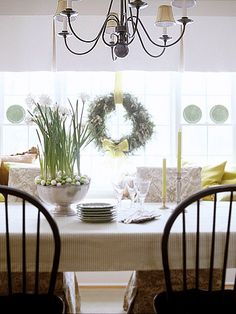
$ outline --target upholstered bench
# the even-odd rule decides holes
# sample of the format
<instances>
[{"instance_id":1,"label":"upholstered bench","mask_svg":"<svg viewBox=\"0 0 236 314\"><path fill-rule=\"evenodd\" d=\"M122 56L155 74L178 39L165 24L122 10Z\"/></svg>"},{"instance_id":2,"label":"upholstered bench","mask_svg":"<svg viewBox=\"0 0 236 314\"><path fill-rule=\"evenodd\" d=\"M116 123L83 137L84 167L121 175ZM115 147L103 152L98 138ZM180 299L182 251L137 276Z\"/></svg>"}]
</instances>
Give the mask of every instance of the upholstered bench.
<instances>
[{"instance_id":1,"label":"upholstered bench","mask_svg":"<svg viewBox=\"0 0 236 314\"><path fill-rule=\"evenodd\" d=\"M151 180L151 184L145 202L162 202L162 168L156 167L137 167L137 176L142 178ZM201 189L201 167L186 167L182 169L181 180L181 200L182 200ZM172 167L173 168L167 168L166 185L166 192L167 202L176 202L176 196L177 174L177 169Z\"/></svg>"},{"instance_id":2,"label":"upholstered bench","mask_svg":"<svg viewBox=\"0 0 236 314\"><path fill-rule=\"evenodd\" d=\"M14 187L22 190L34 196L38 196L37 193L36 186L34 182L35 177L39 175L40 173L40 169L38 165L32 164L7 163L4 163L6 168L8 168L8 174L9 172L8 181L8 186ZM11 197L10 201L14 202L17 201L17 197Z\"/></svg>"}]
</instances>

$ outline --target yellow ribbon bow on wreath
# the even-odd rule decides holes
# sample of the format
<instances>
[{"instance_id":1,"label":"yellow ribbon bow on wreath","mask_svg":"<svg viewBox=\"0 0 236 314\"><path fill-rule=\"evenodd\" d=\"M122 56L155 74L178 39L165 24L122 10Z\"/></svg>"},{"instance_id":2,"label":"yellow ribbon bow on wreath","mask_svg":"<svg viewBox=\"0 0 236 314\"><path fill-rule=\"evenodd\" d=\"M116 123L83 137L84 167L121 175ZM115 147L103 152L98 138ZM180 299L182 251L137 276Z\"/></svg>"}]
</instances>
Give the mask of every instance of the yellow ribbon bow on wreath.
<instances>
[{"instance_id":1,"label":"yellow ribbon bow on wreath","mask_svg":"<svg viewBox=\"0 0 236 314\"><path fill-rule=\"evenodd\" d=\"M111 140L107 139L103 139L105 140L102 140L102 145L104 150L108 152L112 157L122 157L126 154L124 153L129 151L129 147L128 140L126 139L116 144L116 143Z\"/></svg>"}]
</instances>

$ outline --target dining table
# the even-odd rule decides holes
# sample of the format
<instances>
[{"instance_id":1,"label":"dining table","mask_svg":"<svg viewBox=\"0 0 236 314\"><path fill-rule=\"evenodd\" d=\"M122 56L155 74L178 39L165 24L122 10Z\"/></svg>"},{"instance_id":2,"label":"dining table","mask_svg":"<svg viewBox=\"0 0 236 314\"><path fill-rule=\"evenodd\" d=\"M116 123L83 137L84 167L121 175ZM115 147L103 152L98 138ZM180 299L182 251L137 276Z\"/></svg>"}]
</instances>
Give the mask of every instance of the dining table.
<instances>
[{"instance_id":1,"label":"dining table","mask_svg":"<svg viewBox=\"0 0 236 314\"><path fill-rule=\"evenodd\" d=\"M152 304L153 295L165 289L162 263L161 248L161 241L165 224L175 207L175 203L167 204L168 209L161 209L161 203L145 203L145 211L155 213L156 218L142 223L122 223L123 219L137 209L130 208L130 201L122 201L121 208L117 208L117 218L109 222L82 222L79 215L60 217L54 216L59 229L61 238L61 251L59 273L68 274L68 282L72 282L70 298L76 298L76 303L71 307L77 312L80 308L78 286L74 276L75 272L117 271L133 271L124 296L124 309L130 313L153 313ZM49 257L51 253L50 238L46 222L42 216L41 221L42 253L43 263L40 271L49 273ZM15 248L18 250L21 232L20 224L21 214L18 202L12 202L9 211L9 219L16 243ZM177 271L181 266L180 236L182 232L181 220L174 231L176 236L171 243L175 253L171 261ZM28 237L34 236L36 228L36 210L29 204L26 212ZM208 210L210 202L204 201L205 209L203 213L206 224L202 231L206 248L209 244L210 227L207 222ZM229 267L236 268L235 249L229 260ZM13 271L20 272L19 265L17 258L18 254L14 254ZM224 220L224 207L226 202L222 202L222 218L216 226L220 236L221 232L220 222ZM236 247L236 218L232 226L232 238ZM4 225L0 222L0 247L5 233ZM194 249L189 257L189 268L194 262ZM195 220L191 213L186 213L187 220L190 222ZM0 203L0 221L3 221L3 205ZM221 247L216 250L216 259L222 255ZM0 265L4 264L4 254L0 254ZM204 269L206 265L207 257L201 261ZM52 207L45 204L50 212ZM101 200L108 202L114 202L114 200ZM193 231L190 226L189 233Z\"/></svg>"}]
</instances>

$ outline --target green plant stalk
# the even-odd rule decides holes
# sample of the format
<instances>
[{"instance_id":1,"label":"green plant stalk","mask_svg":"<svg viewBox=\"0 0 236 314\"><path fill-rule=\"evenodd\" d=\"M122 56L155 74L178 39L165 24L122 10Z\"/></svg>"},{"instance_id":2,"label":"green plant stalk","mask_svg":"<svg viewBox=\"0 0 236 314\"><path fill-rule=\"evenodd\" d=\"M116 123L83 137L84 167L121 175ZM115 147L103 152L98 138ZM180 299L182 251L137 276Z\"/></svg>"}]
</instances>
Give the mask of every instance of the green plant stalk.
<instances>
[{"instance_id":1,"label":"green plant stalk","mask_svg":"<svg viewBox=\"0 0 236 314\"><path fill-rule=\"evenodd\" d=\"M93 137L89 127L89 121L84 124L83 123L83 117L84 111L85 101L82 101L82 105L80 114L79 112L79 104L77 99L75 106L75 110L70 100L68 100L71 108L72 114L72 121L71 119L72 124L73 136L72 135L73 140L73 144L72 145L74 149L74 153L77 169L78 176L79 175L81 175L80 169L81 163L80 164L81 158L81 149L86 147L87 145L93 141L94 137Z\"/></svg>"},{"instance_id":2,"label":"green plant stalk","mask_svg":"<svg viewBox=\"0 0 236 314\"><path fill-rule=\"evenodd\" d=\"M79 176L81 175L80 166L81 149L87 146L93 139L92 135L88 126L88 122L83 126L84 101L83 100L81 110L79 113L79 104L78 99L74 107L68 98L71 110L71 116L69 120L67 116L63 116L59 111L59 107L55 110L49 107L44 107L39 104L35 104L37 109L38 114L31 114L33 120L38 127L37 131L40 147L40 169L41 177L45 180L47 185L47 180L56 179L59 170L63 176L72 176L74 173L74 168L76 163L77 172Z\"/></svg>"}]
</instances>

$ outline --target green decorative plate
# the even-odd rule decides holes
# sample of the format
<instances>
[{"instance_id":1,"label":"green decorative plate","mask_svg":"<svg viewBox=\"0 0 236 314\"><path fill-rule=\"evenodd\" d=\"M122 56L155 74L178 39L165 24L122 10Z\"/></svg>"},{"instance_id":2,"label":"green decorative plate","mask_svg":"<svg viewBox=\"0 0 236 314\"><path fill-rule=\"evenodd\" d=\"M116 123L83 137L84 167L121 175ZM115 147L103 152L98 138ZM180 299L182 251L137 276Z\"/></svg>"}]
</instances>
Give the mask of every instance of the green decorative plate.
<instances>
[{"instance_id":1,"label":"green decorative plate","mask_svg":"<svg viewBox=\"0 0 236 314\"><path fill-rule=\"evenodd\" d=\"M200 121L202 116L202 112L200 108L197 106L193 104L186 106L185 109L183 111L183 116L186 122L195 124L196 123Z\"/></svg>"},{"instance_id":2,"label":"green decorative plate","mask_svg":"<svg viewBox=\"0 0 236 314\"><path fill-rule=\"evenodd\" d=\"M229 114L228 110L225 106L221 105L216 105L212 107L210 111L210 116L211 120L215 123L224 123L228 118Z\"/></svg>"},{"instance_id":3,"label":"green decorative plate","mask_svg":"<svg viewBox=\"0 0 236 314\"><path fill-rule=\"evenodd\" d=\"M12 123L19 123L23 121L26 113L24 108L20 105L12 105L7 109L6 114L6 116L9 122L10 121Z\"/></svg>"}]
</instances>

